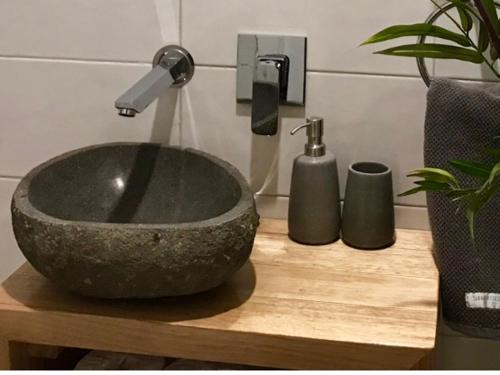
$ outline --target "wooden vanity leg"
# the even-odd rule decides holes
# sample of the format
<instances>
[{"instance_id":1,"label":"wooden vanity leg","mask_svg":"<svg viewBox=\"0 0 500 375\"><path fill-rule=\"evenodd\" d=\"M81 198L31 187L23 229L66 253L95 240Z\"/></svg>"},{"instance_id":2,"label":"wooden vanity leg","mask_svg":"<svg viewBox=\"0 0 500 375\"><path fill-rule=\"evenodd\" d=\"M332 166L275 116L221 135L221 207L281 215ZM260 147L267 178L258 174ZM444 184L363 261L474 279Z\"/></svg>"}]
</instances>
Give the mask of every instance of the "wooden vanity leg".
<instances>
[{"instance_id":1,"label":"wooden vanity leg","mask_svg":"<svg viewBox=\"0 0 500 375\"><path fill-rule=\"evenodd\" d=\"M0 370L9 370L14 369L14 367L11 358L11 348L10 344L8 340L0 337Z\"/></svg>"},{"instance_id":2,"label":"wooden vanity leg","mask_svg":"<svg viewBox=\"0 0 500 375\"><path fill-rule=\"evenodd\" d=\"M4 338L0 338L0 370L23 370L36 369L36 365L30 358L27 352L24 344L15 342L10 342Z\"/></svg>"},{"instance_id":3,"label":"wooden vanity leg","mask_svg":"<svg viewBox=\"0 0 500 375\"><path fill-rule=\"evenodd\" d=\"M432 350L430 353L425 356L416 363L412 368L412 370L431 370L433 369L434 353Z\"/></svg>"},{"instance_id":4,"label":"wooden vanity leg","mask_svg":"<svg viewBox=\"0 0 500 375\"><path fill-rule=\"evenodd\" d=\"M7 340L2 338L0 338L0 370L8 370L10 369L9 348L9 344Z\"/></svg>"}]
</instances>

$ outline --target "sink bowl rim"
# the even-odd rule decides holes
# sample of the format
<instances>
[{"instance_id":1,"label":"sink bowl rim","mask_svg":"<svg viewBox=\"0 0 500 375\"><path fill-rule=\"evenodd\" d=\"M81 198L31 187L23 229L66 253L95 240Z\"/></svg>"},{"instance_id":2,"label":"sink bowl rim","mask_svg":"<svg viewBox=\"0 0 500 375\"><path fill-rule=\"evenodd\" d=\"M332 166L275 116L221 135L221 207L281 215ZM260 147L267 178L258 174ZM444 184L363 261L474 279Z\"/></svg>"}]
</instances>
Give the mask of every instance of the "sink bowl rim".
<instances>
[{"instance_id":1,"label":"sink bowl rim","mask_svg":"<svg viewBox=\"0 0 500 375\"><path fill-rule=\"evenodd\" d=\"M200 228L222 224L235 219L246 212L249 209L255 206L253 194L246 180L236 167L225 161L213 155L193 148L187 147L163 145L158 143L148 142L112 142L92 145L83 147L66 152L52 158L38 165L32 169L22 178L13 195L11 205L19 210L26 215L56 225L76 225L89 228L108 228L132 230L153 229L179 229ZM237 182L241 190L241 195L237 203L227 211L221 214L208 219L197 221L178 223L120 223L71 220L62 219L48 214L40 210L33 205L29 199L29 190L33 179L42 171L56 163L64 159L84 152L91 151L95 149L118 146L142 146L140 145L148 146L149 145L164 148L177 149L184 152L188 152L207 159L223 169L233 177Z\"/></svg>"}]
</instances>

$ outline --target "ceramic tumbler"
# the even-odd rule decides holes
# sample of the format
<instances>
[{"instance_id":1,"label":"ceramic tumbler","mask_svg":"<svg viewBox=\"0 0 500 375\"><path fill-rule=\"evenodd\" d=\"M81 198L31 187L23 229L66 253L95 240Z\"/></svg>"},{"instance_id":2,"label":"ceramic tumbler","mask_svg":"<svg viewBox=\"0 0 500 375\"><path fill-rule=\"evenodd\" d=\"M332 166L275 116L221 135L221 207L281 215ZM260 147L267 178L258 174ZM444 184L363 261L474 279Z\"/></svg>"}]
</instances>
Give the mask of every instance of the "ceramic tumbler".
<instances>
[{"instance_id":1,"label":"ceramic tumbler","mask_svg":"<svg viewBox=\"0 0 500 375\"><path fill-rule=\"evenodd\" d=\"M343 211L342 224L342 240L349 246L361 249L379 249L387 247L393 244L395 240L395 229L394 206L392 179L392 170L384 164L373 162L359 162L350 165L348 174Z\"/></svg>"}]
</instances>

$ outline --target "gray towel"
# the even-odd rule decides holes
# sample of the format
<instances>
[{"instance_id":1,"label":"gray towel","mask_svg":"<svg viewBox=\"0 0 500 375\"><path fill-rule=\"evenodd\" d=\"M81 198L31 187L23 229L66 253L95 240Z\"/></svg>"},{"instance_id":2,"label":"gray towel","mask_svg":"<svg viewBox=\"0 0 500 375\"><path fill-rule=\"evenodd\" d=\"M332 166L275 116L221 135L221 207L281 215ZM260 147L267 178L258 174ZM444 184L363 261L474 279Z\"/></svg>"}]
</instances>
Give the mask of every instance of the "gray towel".
<instances>
[{"instance_id":1,"label":"gray towel","mask_svg":"<svg viewBox=\"0 0 500 375\"><path fill-rule=\"evenodd\" d=\"M441 293L444 317L452 327L468 334L485 337L500 337L500 309L490 308L478 308L479 304L468 305L465 300L476 297L486 303L497 294L500 302L500 197L496 197L480 212L476 225L476 241L478 252L473 251L464 211L456 212L458 206L440 193L427 193L430 220L435 247L435 258L441 277ZM447 161L451 159L466 159L488 162L482 150L493 145L493 137L500 135L500 84L460 83L444 79L436 79L429 88L425 129L425 165L452 170ZM473 179L458 172L455 174L461 183L479 185ZM489 296L481 293L494 293Z\"/></svg>"}]
</instances>

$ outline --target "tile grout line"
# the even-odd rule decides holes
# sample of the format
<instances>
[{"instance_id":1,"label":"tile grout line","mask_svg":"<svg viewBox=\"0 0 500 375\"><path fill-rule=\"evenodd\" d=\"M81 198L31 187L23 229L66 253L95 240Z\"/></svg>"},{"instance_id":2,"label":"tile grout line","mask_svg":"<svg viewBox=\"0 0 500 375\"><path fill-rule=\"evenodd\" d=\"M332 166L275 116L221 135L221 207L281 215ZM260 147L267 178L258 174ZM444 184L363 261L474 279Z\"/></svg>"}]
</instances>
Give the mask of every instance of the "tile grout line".
<instances>
[{"instance_id":1,"label":"tile grout line","mask_svg":"<svg viewBox=\"0 0 500 375\"><path fill-rule=\"evenodd\" d=\"M374 76L376 77L399 78L420 78L419 74L391 74L387 73L367 72L362 72L346 71L338 70L316 69L307 69L305 73L321 74L344 75ZM235 65L221 64L197 64L197 66L202 68L223 69L229 69L234 70L237 68Z\"/></svg>"},{"instance_id":2,"label":"tile grout line","mask_svg":"<svg viewBox=\"0 0 500 375\"><path fill-rule=\"evenodd\" d=\"M0 60L21 60L28 61L30 60L48 62L56 62L101 64L131 65L150 66L150 63L146 61L120 60L91 59L81 58L66 58L53 56L41 57L42 56L20 55L0 55ZM337 74L352 75L368 75L388 77L419 78L418 75L389 74L370 72L354 72L330 70L310 69L305 72L310 73ZM197 63L196 66L200 68L225 69L229 69L233 70L237 68L235 65L217 64L209 64ZM182 26L179 26L180 39L182 42ZM181 12L181 6L178 11Z\"/></svg>"},{"instance_id":3,"label":"tile grout line","mask_svg":"<svg viewBox=\"0 0 500 375\"><path fill-rule=\"evenodd\" d=\"M151 63L146 61L93 59L79 58L45 57L24 55L26 56L16 55L0 55L0 60L37 61L45 62L62 63L91 64L116 65L129 66L145 66L150 67ZM357 76L388 78L397 78L420 79L419 74L397 74L369 72L359 72L336 70L314 69L308 69L305 73L332 75ZM205 64L199 63L195 65L200 68L211 69L225 69L236 70L236 65L215 64ZM479 82L492 83L497 81L491 79L487 79L460 77L451 76L446 78L469 82Z\"/></svg>"},{"instance_id":4,"label":"tile grout line","mask_svg":"<svg viewBox=\"0 0 500 375\"><path fill-rule=\"evenodd\" d=\"M183 44L183 40L182 35L183 35L182 30L182 0L178 0L179 7L178 8L178 27L179 39L179 43L182 47Z\"/></svg>"},{"instance_id":5,"label":"tile grout line","mask_svg":"<svg viewBox=\"0 0 500 375\"><path fill-rule=\"evenodd\" d=\"M104 64L121 65L144 66L151 66L151 62L144 61L124 60L114 60L82 58L67 58L52 56L43 57L39 56L24 55L6 55L0 54L0 60L11 60L32 61L68 63L95 64Z\"/></svg>"},{"instance_id":6,"label":"tile grout line","mask_svg":"<svg viewBox=\"0 0 500 375\"><path fill-rule=\"evenodd\" d=\"M0 180L20 180L24 177L22 177L11 175L0 175Z\"/></svg>"},{"instance_id":7,"label":"tile grout line","mask_svg":"<svg viewBox=\"0 0 500 375\"><path fill-rule=\"evenodd\" d=\"M254 198L257 199L261 198L266 199L274 199L278 198L285 199L289 199L289 195L277 194L260 194L258 195L254 193ZM403 203L394 203L394 206L402 207L415 208L427 209L426 205L411 204ZM345 199L341 199L342 203Z\"/></svg>"},{"instance_id":8,"label":"tile grout line","mask_svg":"<svg viewBox=\"0 0 500 375\"><path fill-rule=\"evenodd\" d=\"M318 74L333 75L356 76L378 77L385 78L400 78L417 79L421 80L421 76L418 74L413 75L411 74L396 74L369 72L357 72L337 70L307 69L306 73ZM208 69L218 69L222 70L226 69L231 70L236 70L237 67L233 65L215 64L197 64L198 67ZM445 78L453 79L461 81L474 82L494 83L498 81L492 79L484 78L482 79L478 78L474 78L458 77L451 76Z\"/></svg>"},{"instance_id":9,"label":"tile grout line","mask_svg":"<svg viewBox=\"0 0 500 375\"><path fill-rule=\"evenodd\" d=\"M183 103L185 94L184 93L185 88L180 90L179 91L179 125L178 144L183 148L183 134L184 124ZM183 46L182 39L182 0L178 0L178 25L179 41L179 45Z\"/></svg>"}]
</instances>

